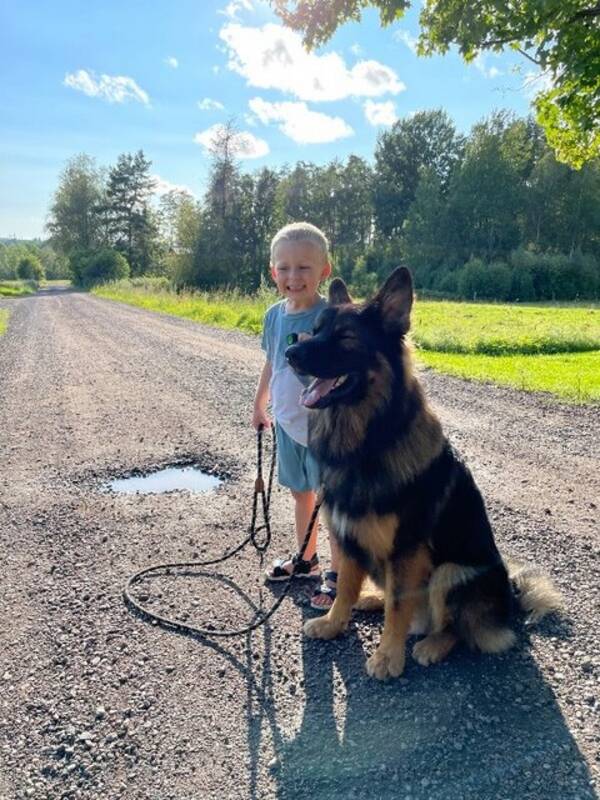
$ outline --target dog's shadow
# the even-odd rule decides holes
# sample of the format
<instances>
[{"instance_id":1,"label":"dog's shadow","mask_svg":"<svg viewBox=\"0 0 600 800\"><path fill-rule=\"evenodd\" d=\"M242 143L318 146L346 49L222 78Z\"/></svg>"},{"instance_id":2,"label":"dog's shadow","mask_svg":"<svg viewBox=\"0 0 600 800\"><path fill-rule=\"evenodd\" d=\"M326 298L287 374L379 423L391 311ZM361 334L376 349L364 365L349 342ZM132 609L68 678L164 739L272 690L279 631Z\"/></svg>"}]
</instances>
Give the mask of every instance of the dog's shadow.
<instances>
[{"instance_id":1,"label":"dog's shadow","mask_svg":"<svg viewBox=\"0 0 600 800\"><path fill-rule=\"evenodd\" d=\"M366 676L364 665L366 656L354 625L344 637L332 642L304 639L303 654L306 698L302 722L295 738L282 746L278 755L277 779L280 799L328 798L378 800L390 798L480 800L506 798L558 800L595 797L590 788L588 768L569 731L552 692L530 654L526 631L522 629L518 647L501 657L481 656L457 649L444 664L423 668L408 655L404 678L383 683ZM416 640L410 638L408 654ZM565 628L558 635L569 636Z\"/></svg>"}]
</instances>

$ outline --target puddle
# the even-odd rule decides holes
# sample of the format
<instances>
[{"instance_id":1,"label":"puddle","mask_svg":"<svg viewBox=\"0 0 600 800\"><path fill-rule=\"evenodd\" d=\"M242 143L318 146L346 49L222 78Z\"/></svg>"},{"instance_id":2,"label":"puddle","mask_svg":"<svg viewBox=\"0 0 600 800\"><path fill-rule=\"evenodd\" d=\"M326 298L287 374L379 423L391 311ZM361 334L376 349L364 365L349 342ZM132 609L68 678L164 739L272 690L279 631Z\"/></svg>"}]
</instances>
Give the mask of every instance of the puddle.
<instances>
[{"instance_id":1,"label":"puddle","mask_svg":"<svg viewBox=\"0 0 600 800\"><path fill-rule=\"evenodd\" d=\"M195 493L204 493L212 491L222 484L222 480L213 475L206 473L194 466L170 467L145 475L135 475L130 477L112 480L104 484L102 488L106 491L121 494L153 494L177 491L187 491Z\"/></svg>"}]
</instances>

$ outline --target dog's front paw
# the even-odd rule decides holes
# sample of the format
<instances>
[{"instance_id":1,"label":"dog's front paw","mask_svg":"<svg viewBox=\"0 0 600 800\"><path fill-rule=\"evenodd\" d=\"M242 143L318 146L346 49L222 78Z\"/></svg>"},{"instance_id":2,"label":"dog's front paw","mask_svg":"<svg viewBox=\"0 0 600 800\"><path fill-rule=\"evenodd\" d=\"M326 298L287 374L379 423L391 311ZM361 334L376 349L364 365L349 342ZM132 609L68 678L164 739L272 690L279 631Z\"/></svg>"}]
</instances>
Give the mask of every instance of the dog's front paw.
<instances>
[{"instance_id":1,"label":"dog's front paw","mask_svg":"<svg viewBox=\"0 0 600 800\"><path fill-rule=\"evenodd\" d=\"M386 648L381 645L366 662L366 668L369 676L382 680L388 677L398 677L403 673L405 662L405 647Z\"/></svg>"},{"instance_id":2,"label":"dog's front paw","mask_svg":"<svg viewBox=\"0 0 600 800\"><path fill-rule=\"evenodd\" d=\"M330 618L329 613L323 616L308 620L304 625L304 634L310 638L323 639L331 639L336 637L345 629L346 625Z\"/></svg>"}]
</instances>

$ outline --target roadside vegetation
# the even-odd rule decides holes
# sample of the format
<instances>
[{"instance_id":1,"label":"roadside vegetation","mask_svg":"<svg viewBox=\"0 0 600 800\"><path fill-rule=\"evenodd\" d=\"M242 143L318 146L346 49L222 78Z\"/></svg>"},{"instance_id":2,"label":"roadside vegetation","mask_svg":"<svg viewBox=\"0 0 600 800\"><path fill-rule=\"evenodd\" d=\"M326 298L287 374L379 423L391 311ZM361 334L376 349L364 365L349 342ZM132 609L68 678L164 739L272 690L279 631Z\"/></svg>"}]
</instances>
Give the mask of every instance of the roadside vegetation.
<instances>
[{"instance_id":1,"label":"roadside vegetation","mask_svg":"<svg viewBox=\"0 0 600 800\"><path fill-rule=\"evenodd\" d=\"M13 281L6 281L0 282L0 297L21 297L36 293L38 286L35 281L26 281L17 280Z\"/></svg>"},{"instance_id":2,"label":"roadside vegetation","mask_svg":"<svg viewBox=\"0 0 600 800\"><path fill-rule=\"evenodd\" d=\"M579 403L600 402L600 308L586 305L522 305L460 303L437 300L419 300L415 307L412 336L418 361L439 371L473 380L485 381L529 391L548 391L563 400ZM121 281L92 290L98 296L224 328L237 328L249 333L260 334L264 311L278 296L266 287L253 296L243 295L236 291L209 293L176 292L170 289L168 281L140 279L136 281Z\"/></svg>"}]
</instances>

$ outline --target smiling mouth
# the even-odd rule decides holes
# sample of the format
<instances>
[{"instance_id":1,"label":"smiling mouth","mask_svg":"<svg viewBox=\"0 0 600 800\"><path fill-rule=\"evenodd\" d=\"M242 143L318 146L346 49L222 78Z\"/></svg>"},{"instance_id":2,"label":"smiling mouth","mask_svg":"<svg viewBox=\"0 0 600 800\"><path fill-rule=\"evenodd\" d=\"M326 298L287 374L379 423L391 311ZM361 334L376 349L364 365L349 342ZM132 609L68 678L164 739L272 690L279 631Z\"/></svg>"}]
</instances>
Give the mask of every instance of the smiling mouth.
<instances>
[{"instance_id":1,"label":"smiling mouth","mask_svg":"<svg viewBox=\"0 0 600 800\"><path fill-rule=\"evenodd\" d=\"M314 408L323 407L327 405L337 397L346 393L347 389L351 388L353 381L349 380L351 376L347 374L333 378L317 378L302 392L301 399L301 404L309 408Z\"/></svg>"}]
</instances>

